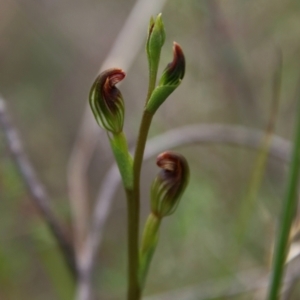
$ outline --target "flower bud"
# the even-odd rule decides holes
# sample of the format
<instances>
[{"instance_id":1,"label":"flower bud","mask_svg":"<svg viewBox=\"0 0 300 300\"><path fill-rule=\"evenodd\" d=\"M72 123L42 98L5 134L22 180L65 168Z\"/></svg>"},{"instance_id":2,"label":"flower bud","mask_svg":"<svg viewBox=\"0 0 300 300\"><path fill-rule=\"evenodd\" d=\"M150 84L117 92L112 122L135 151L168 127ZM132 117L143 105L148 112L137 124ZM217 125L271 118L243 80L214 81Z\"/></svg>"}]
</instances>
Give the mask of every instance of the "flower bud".
<instances>
[{"instance_id":1,"label":"flower bud","mask_svg":"<svg viewBox=\"0 0 300 300\"><path fill-rule=\"evenodd\" d=\"M184 76L185 72L185 58L182 50L179 44L174 41L173 48L173 61L168 64L163 73L158 85L153 92L147 104L146 108L150 113L154 114L159 107L167 98L180 84Z\"/></svg>"},{"instance_id":2,"label":"flower bud","mask_svg":"<svg viewBox=\"0 0 300 300\"><path fill-rule=\"evenodd\" d=\"M175 86L174 85L178 86L183 78L185 73L185 58L182 50L179 44L175 42L173 44L173 61L168 64L163 73L158 86L171 85Z\"/></svg>"},{"instance_id":3,"label":"flower bud","mask_svg":"<svg viewBox=\"0 0 300 300\"><path fill-rule=\"evenodd\" d=\"M146 45L146 49L148 57L149 66L150 72L150 77L152 77L156 78L157 71L159 63L160 57L161 49L165 41L165 34L164 25L162 21L161 14L160 14L155 18L151 17L149 26L148 31L148 36Z\"/></svg>"},{"instance_id":4,"label":"flower bud","mask_svg":"<svg viewBox=\"0 0 300 300\"><path fill-rule=\"evenodd\" d=\"M157 164L162 170L158 174L154 180L152 184L151 191L151 209L153 214L163 217L172 214L176 209L179 203L181 197L188 183L189 179L189 167L187 162L185 158L181 155L171 151L167 151L160 154L157 158Z\"/></svg>"},{"instance_id":5,"label":"flower bud","mask_svg":"<svg viewBox=\"0 0 300 300\"><path fill-rule=\"evenodd\" d=\"M100 74L96 79L91 89L89 99L90 105L96 120L99 125L108 131L114 133L118 133L122 131L124 122L124 103L123 98L121 92L114 86L119 82L124 79L125 75L124 71L120 69L113 68L105 71Z\"/></svg>"}]
</instances>

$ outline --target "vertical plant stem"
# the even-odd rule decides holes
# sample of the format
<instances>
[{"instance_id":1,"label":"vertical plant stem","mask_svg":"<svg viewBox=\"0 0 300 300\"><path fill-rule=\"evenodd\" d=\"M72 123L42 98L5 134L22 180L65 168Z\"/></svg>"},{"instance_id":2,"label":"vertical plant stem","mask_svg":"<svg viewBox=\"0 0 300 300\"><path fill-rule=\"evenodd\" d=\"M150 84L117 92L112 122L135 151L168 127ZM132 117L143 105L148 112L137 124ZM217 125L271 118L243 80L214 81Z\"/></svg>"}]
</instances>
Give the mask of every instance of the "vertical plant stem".
<instances>
[{"instance_id":1,"label":"vertical plant stem","mask_svg":"<svg viewBox=\"0 0 300 300\"><path fill-rule=\"evenodd\" d=\"M139 202L135 201L137 197L134 197L134 192L130 189L126 189L127 202L128 224L128 291L127 300L136 300L140 299L140 293L141 295L140 287L138 279L139 263L139 252L138 248L139 242Z\"/></svg>"},{"instance_id":2,"label":"vertical plant stem","mask_svg":"<svg viewBox=\"0 0 300 300\"><path fill-rule=\"evenodd\" d=\"M137 143L133 165L133 190L128 189L126 190L128 206L128 271L129 277L128 300L136 300L140 299L141 291L138 275L139 269L139 224L140 202L140 177L141 169L145 146L152 118L152 114L150 114L146 111L144 111L140 127L139 135Z\"/></svg>"},{"instance_id":3,"label":"vertical plant stem","mask_svg":"<svg viewBox=\"0 0 300 300\"><path fill-rule=\"evenodd\" d=\"M135 194L139 196L140 175L144 152L147 138L152 119L153 115L147 111L145 109L142 119L140 127L137 145L135 152L133 168L134 180L134 189L136 192Z\"/></svg>"},{"instance_id":4,"label":"vertical plant stem","mask_svg":"<svg viewBox=\"0 0 300 300\"><path fill-rule=\"evenodd\" d=\"M141 169L147 137L153 115L144 110L143 116L141 122L135 153L133 164L133 189L126 189L128 208L128 268L129 281L128 294L128 300L136 300L140 299L141 293L141 288L139 280L139 226L140 204L140 177ZM154 71L149 68L150 71L149 76L149 81L146 102L147 103L155 87L157 72L157 67Z\"/></svg>"},{"instance_id":5,"label":"vertical plant stem","mask_svg":"<svg viewBox=\"0 0 300 300\"><path fill-rule=\"evenodd\" d=\"M129 152L126 138L123 132L107 136L109 136L112 149L121 175L125 192L126 192L128 220L127 219L128 233L128 291L127 300L136 300L140 299L140 288L138 279L139 263L139 225L139 202L134 192L135 191L134 187L133 172L132 158Z\"/></svg>"},{"instance_id":6,"label":"vertical plant stem","mask_svg":"<svg viewBox=\"0 0 300 300\"><path fill-rule=\"evenodd\" d=\"M141 290L144 287L147 275L151 261L157 245L158 239L158 233L162 218L152 213L150 213L146 222L142 238L140 253L140 267L139 274Z\"/></svg>"},{"instance_id":7,"label":"vertical plant stem","mask_svg":"<svg viewBox=\"0 0 300 300\"><path fill-rule=\"evenodd\" d=\"M149 81L148 88L147 97L146 104L150 98L153 91L155 87L157 75L157 70L153 71L150 70L149 73Z\"/></svg>"},{"instance_id":8,"label":"vertical plant stem","mask_svg":"<svg viewBox=\"0 0 300 300\"><path fill-rule=\"evenodd\" d=\"M275 300L279 299L279 295L284 271L284 266L288 249L289 239L289 235L293 220L296 211L297 201L297 190L299 178L300 158L300 99L298 100L297 117L296 134L294 140L294 144L291 163L289 172L287 188L283 206L282 215L276 243L275 252L274 259L273 257L272 276L268 296L268 300Z\"/></svg>"},{"instance_id":9,"label":"vertical plant stem","mask_svg":"<svg viewBox=\"0 0 300 300\"><path fill-rule=\"evenodd\" d=\"M140 176L145 147L149 130L153 115L144 110L140 126L133 164L133 189L131 190L126 189L127 200L128 204L128 269L129 275L128 300L139 300L141 296L141 287L139 279L139 227L140 205ZM150 68L148 91L147 94L146 105L155 87L157 72L157 68L153 73Z\"/></svg>"},{"instance_id":10,"label":"vertical plant stem","mask_svg":"<svg viewBox=\"0 0 300 300\"><path fill-rule=\"evenodd\" d=\"M132 162L132 158L129 152L128 147L127 141L124 132L119 132L121 133L113 134L113 136L108 135L113 153L115 157L120 173L125 190L126 189L132 189L133 185L133 179Z\"/></svg>"}]
</instances>

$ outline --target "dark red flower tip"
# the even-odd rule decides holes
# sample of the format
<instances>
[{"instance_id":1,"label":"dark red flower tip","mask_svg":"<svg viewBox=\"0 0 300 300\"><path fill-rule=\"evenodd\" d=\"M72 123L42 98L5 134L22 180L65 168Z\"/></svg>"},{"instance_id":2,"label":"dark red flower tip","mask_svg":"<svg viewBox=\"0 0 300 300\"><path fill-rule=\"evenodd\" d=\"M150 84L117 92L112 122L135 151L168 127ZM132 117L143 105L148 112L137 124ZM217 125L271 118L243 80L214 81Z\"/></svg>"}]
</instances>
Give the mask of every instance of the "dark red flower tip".
<instances>
[{"instance_id":1,"label":"dark red flower tip","mask_svg":"<svg viewBox=\"0 0 300 300\"><path fill-rule=\"evenodd\" d=\"M156 162L158 166L162 169L157 176L154 181L152 185L151 192L151 208L153 213L160 216L164 216L169 215L174 212L185 189L188 183L189 177L189 169L188 164L185 158L181 155L172 151L166 151L158 155Z\"/></svg>"},{"instance_id":2,"label":"dark red flower tip","mask_svg":"<svg viewBox=\"0 0 300 300\"><path fill-rule=\"evenodd\" d=\"M173 58L172 62L169 63L165 69L161 78L159 85L178 85L183 78L185 74L185 57L183 53L182 49L178 43L174 42L173 45Z\"/></svg>"},{"instance_id":3,"label":"dark red flower tip","mask_svg":"<svg viewBox=\"0 0 300 300\"><path fill-rule=\"evenodd\" d=\"M97 77L91 89L90 96L90 104L95 117L99 125L112 132L119 132L123 129L124 115L124 107L123 98L121 93L115 85L124 79L125 75L126 75L124 71L116 68L112 68L104 71Z\"/></svg>"}]
</instances>

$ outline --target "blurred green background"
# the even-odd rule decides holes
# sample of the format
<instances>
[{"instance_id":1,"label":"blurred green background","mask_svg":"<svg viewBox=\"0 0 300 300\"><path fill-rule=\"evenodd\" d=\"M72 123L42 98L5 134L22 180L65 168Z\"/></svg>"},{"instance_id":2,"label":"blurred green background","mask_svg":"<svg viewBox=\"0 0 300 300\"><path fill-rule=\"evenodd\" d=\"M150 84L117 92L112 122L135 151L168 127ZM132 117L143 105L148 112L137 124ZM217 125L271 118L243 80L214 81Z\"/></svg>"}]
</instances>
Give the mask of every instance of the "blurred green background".
<instances>
[{"instance_id":1,"label":"blurred green background","mask_svg":"<svg viewBox=\"0 0 300 300\"><path fill-rule=\"evenodd\" d=\"M295 95L300 73L300 1L286 0L169 0L162 11L167 37L162 53L160 71L171 59L172 41L177 41L183 48L186 58L186 75L182 84L156 114L150 134L152 136L183 125L202 123L223 123L265 130L270 114L272 99L272 79L278 64L278 47L282 50L283 58L281 98L275 133L290 140L294 129ZM42 181L48 189L55 208L70 233L71 219L68 199L66 169L92 82L134 4L133 0L106 0L98 1L44 0L38 1L0 0L0 92L7 101L8 109L19 131L26 150ZM191 182L176 213L163 221L160 240L149 274L145 295L153 295L182 288L195 287L204 283L213 291L219 290L219 279L235 280L236 274L251 270L258 270L265 274L269 267L270 252L279 212L285 181L286 165L273 159L269 159L242 245L238 246L235 231L242 201L246 199L257 151L221 145L191 145L180 149L191 164ZM72 299L73 286L56 245L39 214L33 205L7 149L1 132L0 137L0 300ZM106 226L104 241L99 251L95 280L96 294L99 299L123 299L126 287L126 206L121 188ZM126 132L132 145L136 137L147 88L148 77L146 56L143 48L134 61L121 88L126 104ZM90 202L93 202L102 177L112 161L107 139L101 139L100 151L94 156L92 166L89 170ZM149 188L152 179L158 170L153 159L144 165L142 191L143 199L142 210L144 222L148 212ZM219 299L260 299L252 294Z\"/></svg>"}]
</instances>

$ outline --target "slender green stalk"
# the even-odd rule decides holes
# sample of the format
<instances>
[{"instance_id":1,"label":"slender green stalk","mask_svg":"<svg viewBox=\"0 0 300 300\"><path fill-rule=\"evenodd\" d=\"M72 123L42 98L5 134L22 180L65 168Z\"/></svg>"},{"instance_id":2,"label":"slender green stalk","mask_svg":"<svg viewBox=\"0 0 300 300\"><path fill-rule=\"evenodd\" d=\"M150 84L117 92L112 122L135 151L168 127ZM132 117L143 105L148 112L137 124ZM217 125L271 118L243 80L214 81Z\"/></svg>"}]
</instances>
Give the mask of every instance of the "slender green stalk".
<instances>
[{"instance_id":1,"label":"slender green stalk","mask_svg":"<svg viewBox=\"0 0 300 300\"><path fill-rule=\"evenodd\" d=\"M139 263L139 252L138 248L139 244L138 238L139 234L139 202L135 201L133 179L133 169L132 158L129 153L126 138L123 132L112 135L108 134L113 152L119 169L126 194L127 202L127 208L128 218L127 222L128 228L128 291L127 300L136 300L140 299L140 288L138 279Z\"/></svg>"},{"instance_id":2,"label":"slender green stalk","mask_svg":"<svg viewBox=\"0 0 300 300\"><path fill-rule=\"evenodd\" d=\"M128 209L128 245L129 275L129 279L128 300L136 300L140 299L141 291L138 275L139 269L139 225L140 203L140 175L144 152L146 142L152 118L152 115L145 111L143 115L140 127L139 135L137 143L133 165L133 189L126 191L127 195Z\"/></svg>"},{"instance_id":3,"label":"slender green stalk","mask_svg":"<svg viewBox=\"0 0 300 300\"><path fill-rule=\"evenodd\" d=\"M132 158L129 152L126 138L123 132L118 133L114 134L111 137L109 132L108 134L111 146L119 169L123 184L125 189L132 189L133 185L133 179L132 162Z\"/></svg>"},{"instance_id":4,"label":"slender green stalk","mask_svg":"<svg viewBox=\"0 0 300 300\"><path fill-rule=\"evenodd\" d=\"M148 134L153 116L152 114L145 110L144 111L143 116L141 122L137 144L137 146L135 152L133 167L134 185L134 189L137 190L135 194L139 195L139 191L140 175L143 158L146 143Z\"/></svg>"},{"instance_id":5,"label":"slender green stalk","mask_svg":"<svg viewBox=\"0 0 300 300\"><path fill-rule=\"evenodd\" d=\"M283 276L284 272L284 268L287 252L288 254L289 242L289 235L295 213L297 204L297 190L299 178L300 160L300 98L298 101L297 122L291 164L289 172L287 188L283 206L282 215L276 243L274 259L273 258L272 275L271 282L268 295L268 300L275 300L279 299L280 290Z\"/></svg>"},{"instance_id":6,"label":"slender green stalk","mask_svg":"<svg viewBox=\"0 0 300 300\"><path fill-rule=\"evenodd\" d=\"M128 208L128 259L129 285L127 299L130 300L139 300L141 296L141 288L139 280L139 227L140 205L140 176L142 164L146 142L153 115L145 110L142 117L133 163L133 189L126 189ZM156 83L157 70L150 72L148 90L146 100L146 105L150 98Z\"/></svg>"},{"instance_id":7,"label":"slender green stalk","mask_svg":"<svg viewBox=\"0 0 300 300\"><path fill-rule=\"evenodd\" d=\"M137 144L133 164L133 187L126 189L128 216L128 270L129 282L127 300L136 300L140 299L141 295L141 289L139 279L139 226L140 204L140 176L145 146L147 138L153 115L145 110L141 122ZM147 100L148 102L148 95Z\"/></svg>"},{"instance_id":8,"label":"slender green stalk","mask_svg":"<svg viewBox=\"0 0 300 300\"><path fill-rule=\"evenodd\" d=\"M154 89L156 84L157 74L157 70L153 71L149 70L149 80L147 96L146 104L150 98L152 93Z\"/></svg>"},{"instance_id":9,"label":"slender green stalk","mask_svg":"<svg viewBox=\"0 0 300 300\"><path fill-rule=\"evenodd\" d=\"M122 179L126 194L127 202L127 210L128 218L127 222L128 230L127 237L128 235L128 289L127 300L136 300L140 299L140 294L141 294L138 276L139 268L139 219L139 202L134 187L132 158L129 153L126 139L124 134L121 132L110 137L110 142Z\"/></svg>"},{"instance_id":10,"label":"slender green stalk","mask_svg":"<svg viewBox=\"0 0 300 300\"><path fill-rule=\"evenodd\" d=\"M139 242L138 238L139 236L139 226L136 225L139 224L139 207L137 207L137 203L133 195L133 189L126 189L127 202L128 224L128 289L127 300L136 300L140 299L141 291L138 278L139 266L139 248L138 250Z\"/></svg>"},{"instance_id":11,"label":"slender green stalk","mask_svg":"<svg viewBox=\"0 0 300 300\"><path fill-rule=\"evenodd\" d=\"M161 218L156 215L152 213L148 216L148 218L145 225L141 244L140 257L140 269L139 274L141 290L144 287L149 268L153 255L157 245L158 239L158 233L161 221Z\"/></svg>"}]
</instances>

